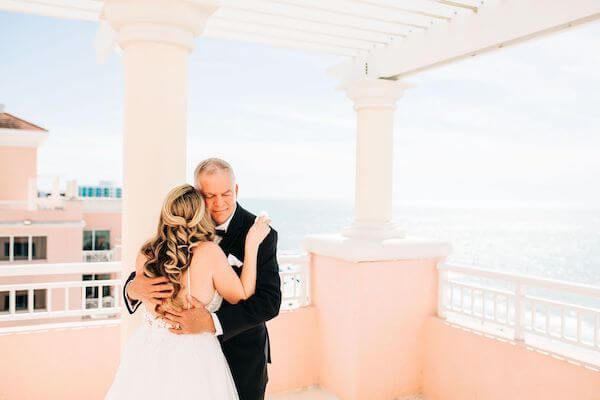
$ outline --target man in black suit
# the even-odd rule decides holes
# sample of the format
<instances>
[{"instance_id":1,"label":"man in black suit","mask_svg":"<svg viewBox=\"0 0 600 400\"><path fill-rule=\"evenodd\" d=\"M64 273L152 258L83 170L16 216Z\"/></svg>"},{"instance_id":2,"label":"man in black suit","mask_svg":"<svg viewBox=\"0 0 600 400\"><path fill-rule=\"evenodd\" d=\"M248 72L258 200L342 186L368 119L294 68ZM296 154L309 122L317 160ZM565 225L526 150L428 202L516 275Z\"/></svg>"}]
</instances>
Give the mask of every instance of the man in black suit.
<instances>
[{"instance_id":1,"label":"man in black suit","mask_svg":"<svg viewBox=\"0 0 600 400\"><path fill-rule=\"evenodd\" d=\"M258 253L256 290L253 296L234 305L228 303L224 300L219 310L215 313L210 313L196 300L192 299L193 308L186 310L167 309L165 319L180 329L172 329L172 333L181 334L211 332L218 336L223 351L229 365L241 400L263 400L268 379L267 372L267 363L271 363L269 338L265 322L278 315L281 302L281 287L276 252L278 236L273 228L260 245ZM197 187L203 195L207 208L216 224L217 236L216 241L224 252L235 271L240 276L243 266L240 260L244 260L244 245L247 232L253 224L256 216L241 207L237 201L238 186L231 166L222 159L211 158L200 162L194 174ZM163 299L170 297L172 286L159 278L138 277L133 271L124 286L125 304L132 315L143 300L156 304L161 304Z\"/></svg>"}]
</instances>

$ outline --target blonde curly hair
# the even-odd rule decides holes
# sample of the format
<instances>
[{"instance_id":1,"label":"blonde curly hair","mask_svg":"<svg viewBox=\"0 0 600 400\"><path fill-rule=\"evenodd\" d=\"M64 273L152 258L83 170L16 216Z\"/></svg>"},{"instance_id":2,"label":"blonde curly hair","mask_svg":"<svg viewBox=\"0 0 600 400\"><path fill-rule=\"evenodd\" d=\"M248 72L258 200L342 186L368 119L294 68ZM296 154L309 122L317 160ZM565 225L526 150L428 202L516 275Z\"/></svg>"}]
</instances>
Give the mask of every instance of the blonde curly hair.
<instances>
[{"instance_id":1,"label":"blonde curly hair","mask_svg":"<svg viewBox=\"0 0 600 400\"><path fill-rule=\"evenodd\" d=\"M147 259L143 267L145 275L149 277L165 276L172 282L174 289L171 298L171 302L180 303L176 298L181 288L181 277L183 273L189 266L193 248L204 242L213 240L215 235L214 223L207 209L202 195L192 185L184 184L173 188L168 194L162 207L156 235L142 246L141 251Z\"/></svg>"}]
</instances>

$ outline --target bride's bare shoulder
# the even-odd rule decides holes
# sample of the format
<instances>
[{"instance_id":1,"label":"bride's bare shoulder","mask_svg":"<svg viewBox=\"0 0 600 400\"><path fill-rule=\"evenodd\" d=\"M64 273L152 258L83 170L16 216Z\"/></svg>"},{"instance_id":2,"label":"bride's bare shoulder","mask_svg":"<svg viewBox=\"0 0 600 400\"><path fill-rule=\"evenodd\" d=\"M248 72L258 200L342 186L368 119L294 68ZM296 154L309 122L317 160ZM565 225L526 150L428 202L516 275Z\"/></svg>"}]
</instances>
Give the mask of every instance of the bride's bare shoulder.
<instances>
[{"instance_id":1,"label":"bride's bare shoulder","mask_svg":"<svg viewBox=\"0 0 600 400\"><path fill-rule=\"evenodd\" d=\"M216 258L220 257L223 253L220 247L215 243L211 241L207 241L201 243L193 248L192 252L193 252L192 262L196 261L201 262L202 260L207 261Z\"/></svg>"}]
</instances>

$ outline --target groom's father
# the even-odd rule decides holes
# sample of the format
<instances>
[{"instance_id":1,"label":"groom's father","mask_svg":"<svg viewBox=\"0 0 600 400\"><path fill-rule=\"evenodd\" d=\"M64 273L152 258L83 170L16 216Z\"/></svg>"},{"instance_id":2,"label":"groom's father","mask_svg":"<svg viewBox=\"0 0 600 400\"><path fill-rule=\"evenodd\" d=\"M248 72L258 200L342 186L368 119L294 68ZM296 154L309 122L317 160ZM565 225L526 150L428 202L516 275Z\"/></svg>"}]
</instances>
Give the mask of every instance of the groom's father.
<instances>
[{"instance_id":1,"label":"groom's father","mask_svg":"<svg viewBox=\"0 0 600 400\"><path fill-rule=\"evenodd\" d=\"M265 322L278 315L281 301L280 281L276 256L277 232L273 228L259 247L257 269L256 293L246 300L233 305L225 301L217 312L212 314L194 300L195 306L189 310L175 311L166 315L170 320L179 323L180 328L171 332L183 334L211 332L218 336L225 356L229 365L241 400L263 400L267 381L267 362L271 362L268 333ZM238 187L232 167L226 161L216 158L211 158L201 162L195 170L195 181L205 200L208 209L216 225L217 235L216 241L227 256L233 269L239 276L243 267L240 260L244 260L244 244L247 232L254 222L256 216L241 207L237 201ZM133 271L124 287L125 304L132 315L139 305L139 300L160 304L162 298L169 297L170 293L164 282L158 282L156 278L137 276Z\"/></svg>"}]
</instances>

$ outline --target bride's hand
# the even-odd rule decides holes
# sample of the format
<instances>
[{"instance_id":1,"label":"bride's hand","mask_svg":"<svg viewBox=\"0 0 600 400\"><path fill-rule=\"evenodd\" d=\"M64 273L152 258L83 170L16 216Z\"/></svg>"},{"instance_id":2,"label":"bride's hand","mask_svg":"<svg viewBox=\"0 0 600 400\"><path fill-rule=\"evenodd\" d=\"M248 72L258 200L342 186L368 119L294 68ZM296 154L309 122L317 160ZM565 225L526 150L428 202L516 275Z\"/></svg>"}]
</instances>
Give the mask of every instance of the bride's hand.
<instances>
[{"instance_id":1,"label":"bride's hand","mask_svg":"<svg viewBox=\"0 0 600 400\"><path fill-rule=\"evenodd\" d=\"M266 215L260 215L255 221L251 228L250 228L246 237L246 248L250 247L251 248L256 250L269 233L271 229L269 226L271 219Z\"/></svg>"}]
</instances>

